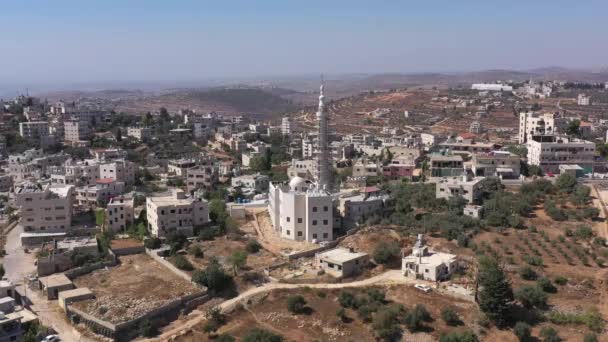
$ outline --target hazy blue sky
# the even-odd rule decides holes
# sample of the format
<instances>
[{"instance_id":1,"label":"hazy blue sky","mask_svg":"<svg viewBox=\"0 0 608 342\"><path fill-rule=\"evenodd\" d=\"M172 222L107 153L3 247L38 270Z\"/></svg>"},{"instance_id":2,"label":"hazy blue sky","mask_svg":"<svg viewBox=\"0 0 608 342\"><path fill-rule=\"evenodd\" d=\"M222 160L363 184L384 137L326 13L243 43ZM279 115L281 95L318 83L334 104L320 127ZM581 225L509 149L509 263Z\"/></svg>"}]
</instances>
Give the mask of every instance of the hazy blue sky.
<instances>
[{"instance_id":1,"label":"hazy blue sky","mask_svg":"<svg viewBox=\"0 0 608 342\"><path fill-rule=\"evenodd\" d=\"M287 0L276 1L252 0L229 1L181 0L6 0L0 4L0 82L73 82L175 80L199 80L208 78L295 75L300 74L446 71L480 70L490 68L506 68L523 69L544 66L593 67L608 65L608 1L562 0L444 0L393 1Z\"/></svg>"}]
</instances>

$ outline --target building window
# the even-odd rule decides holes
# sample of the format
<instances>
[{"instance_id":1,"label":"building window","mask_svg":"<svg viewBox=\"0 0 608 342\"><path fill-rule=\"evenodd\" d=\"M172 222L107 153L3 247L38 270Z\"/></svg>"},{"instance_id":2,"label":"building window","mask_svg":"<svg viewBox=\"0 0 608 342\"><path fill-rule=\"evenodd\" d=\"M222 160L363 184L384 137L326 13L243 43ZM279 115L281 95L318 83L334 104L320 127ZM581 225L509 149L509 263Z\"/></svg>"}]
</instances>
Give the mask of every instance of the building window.
<instances>
[{"instance_id":1,"label":"building window","mask_svg":"<svg viewBox=\"0 0 608 342\"><path fill-rule=\"evenodd\" d=\"M323 220L323 225L328 225L328 220Z\"/></svg>"},{"instance_id":2,"label":"building window","mask_svg":"<svg viewBox=\"0 0 608 342\"><path fill-rule=\"evenodd\" d=\"M303 221L303 219L302 218L298 218L297 221L298 223L302 223Z\"/></svg>"},{"instance_id":3,"label":"building window","mask_svg":"<svg viewBox=\"0 0 608 342\"><path fill-rule=\"evenodd\" d=\"M286 233L288 235L290 235L290 230L287 230Z\"/></svg>"},{"instance_id":4,"label":"building window","mask_svg":"<svg viewBox=\"0 0 608 342\"><path fill-rule=\"evenodd\" d=\"M324 212L327 212L328 210L328 206L324 206L323 209Z\"/></svg>"},{"instance_id":5,"label":"building window","mask_svg":"<svg viewBox=\"0 0 608 342\"><path fill-rule=\"evenodd\" d=\"M312 223L313 226L316 226L317 224L317 220L313 220Z\"/></svg>"},{"instance_id":6,"label":"building window","mask_svg":"<svg viewBox=\"0 0 608 342\"><path fill-rule=\"evenodd\" d=\"M290 222L290 217L286 217L286 221L289 222Z\"/></svg>"},{"instance_id":7,"label":"building window","mask_svg":"<svg viewBox=\"0 0 608 342\"><path fill-rule=\"evenodd\" d=\"M312 210L313 212L317 212L317 207L313 207Z\"/></svg>"},{"instance_id":8,"label":"building window","mask_svg":"<svg viewBox=\"0 0 608 342\"><path fill-rule=\"evenodd\" d=\"M323 233L323 238L328 238L328 233Z\"/></svg>"},{"instance_id":9,"label":"building window","mask_svg":"<svg viewBox=\"0 0 608 342\"><path fill-rule=\"evenodd\" d=\"M314 240L315 239L317 238L317 234L315 233L314 232L312 236Z\"/></svg>"},{"instance_id":10,"label":"building window","mask_svg":"<svg viewBox=\"0 0 608 342\"><path fill-rule=\"evenodd\" d=\"M301 237L302 236L302 232L300 231L299 230L297 235Z\"/></svg>"}]
</instances>

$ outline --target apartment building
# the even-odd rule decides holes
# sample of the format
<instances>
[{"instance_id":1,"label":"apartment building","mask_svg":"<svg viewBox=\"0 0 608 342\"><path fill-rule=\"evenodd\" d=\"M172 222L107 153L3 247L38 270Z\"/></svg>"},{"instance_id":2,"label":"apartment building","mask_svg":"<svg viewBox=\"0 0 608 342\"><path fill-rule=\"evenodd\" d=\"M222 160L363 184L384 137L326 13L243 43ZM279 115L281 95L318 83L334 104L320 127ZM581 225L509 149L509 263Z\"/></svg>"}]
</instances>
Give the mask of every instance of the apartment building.
<instances>
[{"instance_id":1,"label":"apartment building","mask_svg":"<svg viewBox=\"0 0 608 342\"><path fill-rule=\"evenodd\" d=\"M516 178L520 177L521 161L520 157L507 151L493 151L488 153L475 153L472 155L471 168L475 176L509 178Z\"/></svg>"},{"instance_id":2,"label":"apartment building","mask_svg":"<svg viewBox=\"0 0 608 342\"><path fill-rule=\"evenodd\" d=\"M549 135L547 136L536 136L527 142L527 146L528 152L527 156L529 164L538 166L546 172L558 173L560 165L578 165L582 167L591 169L593 167L595 155L595 144L589 141L563 136Z\"/></svg>"},{"instance_id":3,"label":"apartment building","mask_svg":"<svg viewBox=\"0 0 608 342\"><path fill-rule=\"evenodd\" d=\"M462 197L469 203L474 203L478 201L481 195L480 182L485 178L481 177L476 177L474 178L464 175L460 177L443 178L436 183L436 198L443 198L448 199L452 197Z\"/></svg>"},{"instance_id":4,"label":"apartment building","mask_svg":"<svg viewBox=\"0 0 608 342\"><path fill-rule=\"evenodd\" d=\"M384 177L391 179L400 179L405 178L411 180L414 174L415 166L414 162L408 158L398 158L393 160L387 165L382 167L382 173Z\"/></svg>"},{"instance_id":5,"label":"apartment building","mask_svg":"<svg viewBox=\"0 0 608 342\"><path fill-rule=\"evenodd\" d=\"M140 141L144 141L152 137L152 131L150 128L146 127L128 127L127 130L127 136L132 137Z\"/></svg>"},{"instance_id":6,"label":"apartment building","mask_svg":"<svg viewBox=\"0 0 608 342\"><path fill-rule=\"evenodd\" d=\"M191 192L197 189L213 189L219 181L219 177L217 169L212 162L202 164L186 169L186 183L188 191Z\"/></svg>"},{"instance_id":7,"label":"apartment building","mask_svg":"<svg viewBox=\"0 0 608 342\"><path fill-rule=\"evenodd\" d=\"M101 179L113 179L117 181L123 182L128 185L133 183L135 180L135 169L136 167L134 163L126 160L115 160L108 163L104 163L99 166Z\"/></svg>"},{"instance_id":8,"label":"apartment building","mask_svg":"<svg viewBox=\"0 0 608 342\"><path fill-rule=\"evenodd\" d=\"M36 121L32 122L19 122L19 130L20 136L26 139L42 139L49 136L49 127L48 122L44 121Z\"/></svg>"},{"instance_id":9,"label":"apartment building","mask_svg":"<svg viewBox=\"0 0 608 342\"><path fill-rule=\"evenodd\" d=\"M282 117L281 128L281 133L284 135L289 135L293 133L293 125L292 121L290 117L284 117L283 119Z\"/></svg>"},{"instance_id":10,"label":"apartment building","mask_svg":"<svg viewBox=\"0 0 608 342\"><path fill-rule=\"evenodd\" d=\"M179 177L186 177L188 169L195 167L197 163L194 159L174 159L168 161L167 170L168 174L173 175Z\"/></svg>"},{"instance_id":11,"label":"apartment building","mask_svg":"<svg viewBox=\"0 0 608 342\"><path fill-rule=\"evenodd\" d=\"M87 186L76 188L76 202L79 206L93 208L109 202L111 198L123 193L125 188L125 183L108 178L97 180L95 185Z\"/></svg>"},{"instance_id":12,"label":"apartment building","mask_svg":"<svg viewBox=\"0 0 608 342\"><path fill-rule=\"evenodd\" d=\"M382 167L376 163L369 163L363 160L358 160L352 167L352 177L373 177L378 175L382 172Z\"/></svg>"},{"instance_id":13,"label":"apartment building","mask_svg":"<svg viewBox=\"0 0 608 342\"><path fill-rule=\"evenodd\" d=\"M65 232L71 227L72 211L72 204L74 187L70 185L45 185L27 182L15 186L15 202L20 209L21 217L20 223L24 228L24 232L33 233L42 233Z\"/></svg>"},{"instance_id":14,"label":"apartment building","mask_svg":"<svg viewBox=\"0 0 608 342\"><path fill-rule=\"evenodd\" d=\"M520 144L525 144L532 136L539 135L550 135L564 132L568 124L567 119L559 117L553 113L545 113L541 114L532 112L521 112L519 116L519 129L518 140Z\"/></svg>"},{"instance_id":15,"label":"apartment building","mask_svg":"<svg viewBox=\"0 0 608 342\"><path fill-rule=\"evenodd\" d=\"M72 160L68 160L63 166L56 167L51 170L51 184L63 184L79 186L88 185L94 185L99 178L99 165L97 161L92 159L82 161L74 162Z\"/></svg>"},{"instance_id":16,"label":"apartment building","mask_svg":"<svg viewBox=\"0 0 608 342\"><path fill-rule=\"evenodd\" d=\"M430 165L431 177L443 177L458 176L462 174L464 166L462 156L458 155L451 155L433 154L430 158Z\"/></svg>"},{"instance_id":17,"label":"apartment building","mask_svg":"<svg viewBox=\"0 0 608 342\"><path fill-rule=\"evenodd\" d=\"M231 183L232 187L240 187L254 190L257 193L262 193L268 191L269 185L269 177L265 175L258 174L251 175L244 175L232 178Z\"/></svg>"},{"instance_id":18,"label":"apartment building","mask_svg":"<svg viewBox=\"0 0 608 342\"><path fill-rule=\"evenodd\" d=\"M591 97L586 95L587 94L579 94L577 98L577 104L580 106L589 106L591 103Z\"/></svg>"},{"instance_id":19,"label":"apartment building","mask_svg":"<svg viewBox=\"0 0 608 342\"><path fill-rule=\"evenodd\" d=\"M133 198L122 196L115 196L109 201L106 208L106 224L105 228L107 231L116 232L125 231L134 220L134 202Z\"/></svg>"},{"instance_id":20,"label":"apartment building","mask_svg":"<svg viewBox=\"0 0 608 342\"><path fill-rule=\"evenodd\" d=\"M72 120L68 120L64 122L64 141L71 143L79 143L84 140L87 140L91 135L91 131L87 122L86 121Z\"/></svg>"},{"instance_id":21,"label":"apartment building","mask_svg":"<svg viewBox=\"0 0 608 342\"><path fill-rule=\"evenodd\" d=\"M179 233L192 237L195 227L205 225L209 220L208 202L204 200L195 198L187 198L184 191L174 188L171 194L159 196L151 196L147 197L146 208L148 228L152 235L158 237L164 237L171 233Z\"/></svg>"}]
</instances>

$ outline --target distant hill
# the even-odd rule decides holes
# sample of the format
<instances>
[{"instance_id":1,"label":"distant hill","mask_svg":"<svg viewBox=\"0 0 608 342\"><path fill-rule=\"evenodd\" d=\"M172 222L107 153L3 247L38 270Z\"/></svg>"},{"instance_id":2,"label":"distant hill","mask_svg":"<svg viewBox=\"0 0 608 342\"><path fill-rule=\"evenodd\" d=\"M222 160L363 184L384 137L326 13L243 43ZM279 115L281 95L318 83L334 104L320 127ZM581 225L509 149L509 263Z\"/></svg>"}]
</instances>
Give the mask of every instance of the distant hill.
<instances>
[{"instance_id":1,"label":"distant hill","mask_svg":"<svg viewBox=\"0 0 608 342\"><path fill-rule=\"evenodd\" d=\"M177 90L159 95L148 96L117 101L113 103L115 110L136 113L143 113L149 111L158 111L160 107L166 107L171 113L186 108L204 112L216 111L230 115L243 114L258 114L264 117L271 117L297 108L291 100L284 98L270 91L251 87L239 87L237 88L217 88L200 90L192 89ZM280 92L292 92L286 90Z\"/></svg>"}]
</instances>

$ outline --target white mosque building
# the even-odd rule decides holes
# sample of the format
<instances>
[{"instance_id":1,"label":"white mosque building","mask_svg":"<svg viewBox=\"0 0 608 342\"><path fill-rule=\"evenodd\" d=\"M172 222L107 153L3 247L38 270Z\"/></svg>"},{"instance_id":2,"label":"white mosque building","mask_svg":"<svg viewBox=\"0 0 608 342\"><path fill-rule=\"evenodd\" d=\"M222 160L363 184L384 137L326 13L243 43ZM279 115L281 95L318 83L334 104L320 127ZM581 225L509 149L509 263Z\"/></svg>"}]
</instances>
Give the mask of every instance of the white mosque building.
<instances>
[{"instance_id":1,"label":"white mosque building","mask_svg":"<svg viewBox=\"0 0 608 342\"><path fill-rule=\"evenodd\" d=\"M314 243L333 240L333 203L331 191L332 187L331 170L331 163L328 145L328 120L324 105L324 86L321 84L318 110L316 114L319 133L319 145L316 157L317 171L315 176L316 182L312 183L300 177L293 177L289 183L269 184L269 202L268 209L274 229L282 238L300 241L308 241Z\"/></svg>"}]
</instances>

